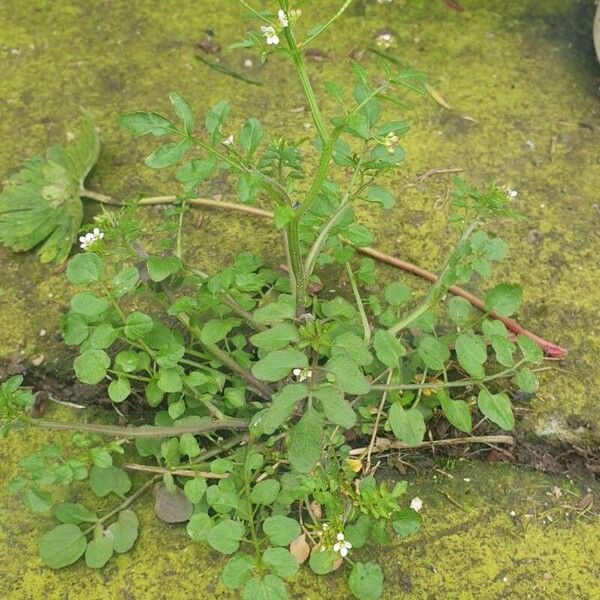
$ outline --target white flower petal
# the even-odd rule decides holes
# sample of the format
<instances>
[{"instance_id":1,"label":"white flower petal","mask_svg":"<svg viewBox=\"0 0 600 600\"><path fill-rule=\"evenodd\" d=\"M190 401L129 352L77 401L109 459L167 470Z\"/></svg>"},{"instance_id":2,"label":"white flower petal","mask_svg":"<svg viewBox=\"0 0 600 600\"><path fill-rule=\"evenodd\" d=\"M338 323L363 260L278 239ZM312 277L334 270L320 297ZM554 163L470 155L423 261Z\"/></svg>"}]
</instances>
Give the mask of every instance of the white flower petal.
<instances>
[{"instance_id":1,"label":"white flower petal","mask_svg":"<svg viewBox=\"0 0 600 600\"><path fill-rule=\"evenodd\" d=\"M289 24L288 19L285 13L282 9L279 9L278 14L278 19L282 27L287 27Z\"/></svg>"},{"instance_id":2,"label":"white flower petal","mask_svg":"<svg viewBox=\"0 0 600 600\"><path fill-rule=\"evenodd\" d=\"M338 533L336 537L338 541L343 541L345 538L344 534L341 532L339 533Z\"/></svg>"},{"instance_id":3,"label":"white flower petal","mask_svg":"<svg viewBox=\"0 0 600 600\"><path fill-rule=\"evenodd\" d=\"M342 545L339 543L335 543L333 547L334 552L341 552Z\"/></svg>"},{"instance_id":4,"label":"white flower petal","mask_svg":"<svg viewBox=\"0 0 600 600\"><path fill-rule=\"evenodd\" d=\"M346 557L348 553L348 549L344 546L341 548L340 548L339 552L342 557Z\"/></svg>"},{"instance_id":5,"label":"white flower petal","mask_svg":"<svg viewBox=\"0 0 600 600\"><path fill-rule=\"evenodd\" d=\"M345 542L344 541L345 545L345 546L347 549L351 549L352 548L352 544L350 542L346 541Z\"/></svg>"}]
</instances>

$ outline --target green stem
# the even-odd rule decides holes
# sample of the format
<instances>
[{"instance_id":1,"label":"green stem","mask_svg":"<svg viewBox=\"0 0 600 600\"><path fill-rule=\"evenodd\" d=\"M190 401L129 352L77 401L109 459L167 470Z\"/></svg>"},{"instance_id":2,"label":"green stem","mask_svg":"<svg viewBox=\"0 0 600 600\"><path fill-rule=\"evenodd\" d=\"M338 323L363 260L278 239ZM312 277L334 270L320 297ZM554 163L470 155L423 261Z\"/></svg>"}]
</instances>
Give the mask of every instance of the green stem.
<instances>
[{"instance_id":1,"label":"green stem","mask_svg":"<svg viewBox=\"0 0 600 600\"><path fill-rule=\"evenodd\" d=\"M349 262L348 260L345 265L357 306L362 323L365 343L369 343L371 336L371 329L358 288L355 277Z\"/></svg>"},{"instance_id":2,"label":"green stem","mask_svg":"<svg viewBox=\"0 0 600 600\"><path fill-rule=\"evenodd\" d=\"M367 143L364 142L360 158L353 173L349 186L341 202L322 229L310 250L304 265L304 270L309 278L315 268L316 260L332 229L336 226L352 203L354 199L352 192L360 171L362 164Z\"/></svg>"},{"instance_id":3,"label":"green stem","mask_svg":"<svg viewBox=\"0 0 600 600\"><path fill-rule=\"evenodd\" d=\"M411 390L434 389L469 387L475 385L480 385L487 382L511 376L526 360L520 360L512 367L504 370L498 373L484 377L483 379L477 380L468 379L444 382L419 383L411 384L372 385L369 387L373 390Z\"/></svg>"},{"instance_id":4,"label":"green stem","mask_svg":"<svg viewBox=\"0 0 600 600\"><path fill-rule=\"evenodd\" d=\"M298 46L295 40L292 28L288 26L283 29L284 34L300 80L301 85L308 103L311 114L320 139L325 144L329 138L325 124L322 118L316 97L308 76L304 62ZM285 11L285 3L280 1L280 4Z\"/></svg>"}]
</instances>

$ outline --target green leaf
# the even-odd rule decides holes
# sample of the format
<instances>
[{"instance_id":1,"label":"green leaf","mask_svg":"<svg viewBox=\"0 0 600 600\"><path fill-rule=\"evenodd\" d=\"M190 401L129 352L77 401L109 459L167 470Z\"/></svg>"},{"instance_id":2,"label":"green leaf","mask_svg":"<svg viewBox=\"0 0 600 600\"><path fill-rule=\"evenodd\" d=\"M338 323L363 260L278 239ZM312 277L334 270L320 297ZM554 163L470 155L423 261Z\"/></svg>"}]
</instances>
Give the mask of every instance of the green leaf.
<instances>
[{"instance_id":1,"label":"green leaf","mask_svg":"<svg viewBox=\"0 0 600 600\"><path fill-rule=\"evenodd\" d=\"M167 119L159 114L154 112L145 112L139 111L121 115L118 119L119 125L133 135L138 136L149 134L156 136L161 136L169 134L176 133L176 129L172 123Z\"/></svg>"},{"instance_id":2,"label":"green leaf","mask_svg":"<svg viewBox=\"0 0 600 600\"><path fill-rule=\"evenodd\" d=\"M246 152L248 157L255 153L263 136L262 124L256 118L249 118L244 124L241 130L239 141L240 145Z\"/></svg>"},{"instance_id":3,"label":"green leaf","mask_svg":"<svg viewBox=\"0 0 600 600\"><path fill-rule=\"evenodd\" d=\"M55 508L54 513L57 519L61 522L67 524L78 524L82 522L94 522L98 519L97 514L80 504L68 502L63 502Z\"/></svg>"},{"instance_id":4,"label":"green leaf","mask_svg":"<svg viewBox=\"0 0 600 600\"><path fill-rule=\"evenodd\" d=\"M208 534L214 526L214 520L206 513L195 513L190 519L187 526L187 533L193 541L201 541L203 542L207 540Z\"/></svg>"},{"instance_id":5,"label":"green leaf","mask_svg":"<svg viewBox=\"0 0 600 600\"><path fill-rule=\"evenodd\" d=\"M326 416L328 420L346 429L350 429L356 424L357 416L354 410L337 387L330 385L322 385L314 391L315 398L321 402Z\"/></svg>"},{"instance_id":6,"label":"green leaf","mask_svg":"<svg viewBox=\"0 0 600 600\"><path fill-rule=\"evenodd\" d=\"M391 368L398 368L400 359L405 355L406 351L404 347L396 337L383 330L375 330L373 337L373 345L377 358L385 365Z\"/></svg>"},{"instance_id":7,"label":"green leaf","mask_svg":"<svg viewBox=\"0 0 600 600\"><path fill-rule=\"evenodd\" d=\"M47 150L45 158L35 157L27 161L21 170L10 178L8 185L0 195L0 243L17 252L28 251L39 245L38 253L41 262L61 263L65 261L78 234L83 215L82 204L79 195L88 174L97 159L100 145L94 122L88 115L76 122L74 140L66 146L55 146Z\"/></svg>"},{"instance_id":8,"label":"green leaf","mask_svg":"<svg viewBox=\"0 0 600 600\"><path fill-rule=\"evenodd\" d=\"M184 126L185 131L189 133L193 132L195 124L195 119L193 111L185 99L179 94L173 91L169 94L169 98L173 107L175 113L179 118Z\"/></svg>"},{"instance_id":9,"label":"green leaf","mask_svg":"<svg viewBox=\"0 0 600 600\"><path fill-rule=\"evenodd\" d=\"M117 553L124 553L129 551L133 546L138 536L139 520L133 511L129 510L120 510L118 520L108 527L108 531L113 535L114 549Z\"/></svg>"},{"instance_id":10,"label":"green leaf","mask_svg":"<svg viewBox=\"0 0 600 600\"><path fill-rule=\"evenodd\" d=\"M487 354L485 342L481 337L464 334L460 334L457 338L455 344L455 350L458 361L462 368L470 375L476 379L483 379L485 372L482 365L484 364L487 358Z\"/></svg>"},{"instance_id":11,"label":"green leaf","mask_svg":"<svg viewBox=\"0 0 600 600\"><path fill-rule=\"evenodd\" d=\"M353 549L360 549L366 544L371 530L371 521L365 514L358 517L355 523L351 523L345 527L344 532L346 538L352 545Z\"/></svg>"},{"instance_id":12,"label":"green leaf","mask_svg":"<svg viewBox=\"0 0 600 600\"><path fill-rule=\"evenodd\" d=\"M437 395L440 400L442 409L447 420L455 427L461 431L469 433L472 429L472 419L470 409L467 403L462 400L451 400L445 390L441 390Z\"/></svg>"},{"instance_id":13,"label":"green leaf","mask_svg":"<svg viewBox=\"0 0 600 600\"><path fill-rule=\"evenodd\" d=\"M114 539L112 533L103 531L96 535L88 544L85 553L85 562L87 567L98 569L103 567L113 555L113 549Z\"/></svg>"},{"instance_id":14,"label":"green leaf","mask_svg":"<svg viewBox=\"0 0 600 600\"><path fill-rule=\"evenodd\" d=\"M352 333L344 333L333 339L332 354L333 357L349 358L358 365L362 366L366 366L372 363L373 358L368 349L367 345L361 337Z\"/></svg>"},{"instance_id":15,"label":"green leaf","mask_svg":"<svg viewBox=\"0 0 600 600\"><path fill-rule=\"evenodd\" d=\"M205 126L208 133L212 134L214 141L221 134L221 127L225 120L229 112L230 108L228 101L220 101L210 109L205 118Z\"/></svg>"},{"instance_id":16,"label":"green leaf","mask_svg":"<svg viewBox=\"0 0 600 600\"><path fill-rule=\"evenodd\" d=\"M411 290L405 285L398 282L393 282L386 286L384 294L385 299L391 306L402 306L408 303L411 298Z\"/></svg>"},{"instance_id":17,"label":"green leaf","mask_svg":"<svg viewBox=\"0 0 600 600\"><path fill-rule=\"evenodd\" d=\"M214 319L210 320L204 324L200 333L200 339L203 344L213 344L225 339L232 329L240 324L239 320L231 318L225 319Z\"/></svg>"},{"instance_id":18,"label":"green leaf","mask_svg":"<svg viewBox=\"0 0 600 600\"><path fill-rule=\"evenodd\" d=\"M87 284L99 281L102 276L103 270L100 258L94 252L86 252L75 256L69 261L66 271L67 279L74 284Z\"/></svg>"},{"instance_id":19,"label":"green leaf","mask_svg":"<svg viewBox=\"0 0 600 600\"><path fill-rule=\"evenodd\" d=\"M137 267L131 266L127 267L124 267L112 280L116 297L120 298L134 290L138 283L139 279L139 271Z\"/></svg>"},{"instance_id":20,"label":"green leaf","mask_svg":"<svg viewBox=\"0 0 600 600\"><path fill-rule=\"evenodd\" d=\"M77 561L84 553L86 549L86 539L79 527L73 524L62 524L49 531L40 539L39 552L41 560L50 568L57 569L67 566Z\"/></svg>"},{"instance_id":21,"label":"green leaf","mask_svg":"<svg viewBox=\"0 0 600 600\"><path fill-rule=\"evenodd\" d=\"M177 256L162 257L150 256L147 261L148 274L151 280L155 282L161 282L180 270L182 266L181 260Z\"/></svg>"},{"instance_id":22,"label":"green leaf","mask_svg":"<svg viewBox=\"0 0 600 600\"><path fill-rule=\"evenodd\" d=\"M250 578L255 565L254 558L246 554L235 554L226 564L221 574L221 578L225 586L231 589L238 589L244 585Z\"/></svg>"},{"instance_id":23,"label":"green leaf","mask_svg":"<svg viewBox=\"0 0 600 600\"><path fill-rule=\"evenodd\" d=\"M450 353L447 346L439 340L431 336L424 336L421 340L418 349L418 354L428 368L437 371L442 370L446 361L450 358Z\"/></svg>"},{"instance_id":24,"label":"green leaf","mask_svg":"<svg viewBox=\"0 0 600 600\"><path fill-rule=\"evenodd\" d=\"M258 333L250 337L250 342L256 347L267 352L281 349L292 343L298 342L300 338L296 327L291 323L279 323L268 329Z\"/></svg>"},{"instance_id":25,"label":"green leaf","mask_svg":"<svg viewBox=\"0 0 600 600\"><path fill-rule=\"evenodd\" d=\"M79 345L88 337L89 329L86 321L83 316L76 313L67 313L63 319L61 324L64 341L66 345Z\"/></svg>"},{"instance_id":26,"label":"green leaf","mask_svg":"<svg viewBox=\"0 0 600 600\"><path fill-rule=\"evenodd\" d=\"M383 573L381 567L374 563L364 563L357 562L353 566L348 582L350 589L356 598L360 600L376 600L381 597L383 590Z\"/></svg>"},{"instance_id":27,"label":"green leaf","mask_svg":"<svg viewBox=\"0 0 600 600\"><path fill-rule=\"evenodd\" d=\"M182 380L179 372L175 369L159 369L159 376L157 382L158 388L164 392L169 393L175 393L181 391L183 386Z\"/></svg>"},{"instance_id":28,"label":"green leaf","mask_svg":"<svg viewBox=\"0 0 600 600\"><path fill-rule=\"evenodd\" d=\"M211 155L205 159L193 159L183 164L176 172L176 178L184 187L190 193L201 183L210 176L214 172L217 165L217 160L215 156Z\"/></svg>"},{"instance_id":29,"label":"green leaf","mask_svg":"<svg viewBox=\"0 0 600 600\"><path fill-rule=\"evenodd\" d=\"M125 336L132 340L138 340L151 332L154 325L152 318L148 315L138 311L136 311L131 313L126 317L124 330Z\"/></svg>"},{"instance_id":30,"label":"green leaf","mask_svg":"<svg viewBox=\"0 0 600 600\"><path fill-rule=\"evenodd\" d=\"M462 327L467 323L473 312L471 304L464 298L457 296L452 296L448 302L448 313L450 318L458 327Z\"/></svg>"},{"instance_id":31,"label":"green leaf","mask_svg":"<svg viewBox=\"0 0 600 600\"><path fill-rule=\"evenodd\" d=\"M310 408L295 426L291 430L288 451L288 456L292 466L296 470L302 473L307 473L314 467L321 456L322 450L323 415Z\"/></svg>"},{"instance_id":32,"label":"green leaf","mask_svg":"<svg viewBox=\"0 0 600 600\"><path fill-rule=\"evenodd\" d=\"M407 537L419 530L422 522L422 518L420 514L411 508L403 508L393 514L392 527L399 536L403 537Z\"/></svg>"},{"instance_id":33,"label":"green leaf","mask_svg":"<svg viewBox=\"0 0 600 600\"><path fill-rule=\"evenodd\" d=\"M115 403L121 403L130 395L131 391L129 380L127 377L117 377L119 378L110 382L108 389L108 394L111 400Z\"/></svg>"},{"instance_id":34,"label":"green leaf","mask_svg":"<svg viewBox=\"0 0 600 600\"><path fill-rule=\"evenodd\" d=\"M190 458L198 457L201 451L198 442L192 433L185 433L180 437L179 444L179 448L180 454L188 456Z\"/></svg>"},{"instance_id":35,"label":"green leaf","mask_svg":"<svg viewBox=\"0 0 600 600\"><path fill-rule=\"evenodd\" d=\"M253 503L256 504L268 505L273 503L277 497L281 488L280 483L274 479L266 479L256 483L252 489L250 498Z\"/></svg>"},{"instance_id":36,"label":"green leaf","mask_svg":"<svg viewBox=\"0 0 600 600\"><path fill-rule=\"evenodd\" d=\"M89 337L89 347L97 349L107 349L115 342L120 332L108 322L104 322L91 330Z\"/></svg>"},{"instance_id":37,"label":"green leaf","mask_svg":"<svg viewBox=\"0 0 600 600\"><path fill-rule=\"evenodd\" d=\"M173 165L179 161L189 149L191 145L190 139L186 138L178 142L169 142L159 147L145 159L145 164L152 169L159 169L168 167Z\"/></svg>"},{"instance_id":38,"label":"green leaf","mask_svg":"<svg viewBox=\"0 0 600 600\"><path fill-rule=\"evenodd\" d=\"M91 385L95 385L101 382L106 376L108 367L110 366L110 358L103 350L93 349L85 352L76 358L74 362L74 367L77 378L82 382Z\"/></svg>"},{"instance_id":39,"label":"green leaf","mask_svg":"<svg viewBox=\"0 0 600 600\"><path fill-rule=\"evenodd\" d=\"M539 384L535 374L531 370L527 368L522 368L517 373L514 380L519 389L525 392L534 394L538 390Z\"/></svg>"},{"instance_id":40,"label":"green leaf","mask_svg":"<svg viewBox=\"0 0 600 600\"><path fill-rule=\"evenodd\" d=\"M271 404L260 421L260 426L265 434L270 435L273 433L290 418L294 411L296 405L299 401L308 396L309 391L307 386L303 384L289 384L281 390L273 395Z\"/></svg>"},{"instance_id":41,"label":"green leaf","mask_svg":"<svg viewBox=\"0 0 600 600\"><path fill-rule=\"evenodd\" d=\"M272 574L268 574L262 578L255 577L249 580L245 586L243 591L242 600L287 600L288 596L283 582L280 578Z\"/></svg>"},{"instance_id":42,"label":"green leaf","mask_svg":"<svg viewBox=\"0 0 600 600\"><path fill-rule=\"evenodd\" d=\"M494 287L491 291L486 294L484 306L485 310L489 312L495 312L498 316L508 317L514 314L518 309L522 303L523 293L522 289L519 285L513 284L503 283Z\"/></svg>"},{"instance_id":43,"label":"green leaf","mask_svg":"<svg viewBox=\"0 0 600 600\"><path fill-rule=\"evenodd\" d=\"M51 508L53 503L52 499L52 495L48 492L40 490L35 490L30 488L25 491L22 497L23 502L27 509L34 513L43 513L49 511Z\"/></svg>"},{"instance_id":44,"label":"green leaf","mask_svg":"<svg viewBox=\"0 0 600 600\"><path fill-rule=\"evenodd\" d=\"M478 399L478 405L482 413L492 421L503 429L509 431L514 428L514 416L512 412L511 403L507 395L503 393L493 395L484 388L479 392Z\"/></svg>"},{"instance_id":45,"label":"green leaf","mask_svg":"<svg viewBox=\"0 0 600 600\"><path fill-rule=\"evenodd\" d=\"M279 547L280 548L269 548L264 551L263 556L263 561L271 568L275 575L282 577L290 577L294 575L298 572L300 566L297 560L287 549Z\"/></svg>"},{"instance_id":46,"label":"green leaf","mask_svg":"<svg viewBox=\"0 0 600 600\"><path fill-rule=\"evenodd\" d=\"M315 546L311 552L309 560L309 566L314 573L318 575L324 575L332 572L334 564L339 557L339 554L333 552L332 548L326 548L322 549Z\"/></svg>"},{"instance_id":47,"label":"green leaf","mask_svg":"<svg viewBox=\"0 0 600 600\"><path fill-rule=\"evenodd\" d=\"M200 502L207 488L207 484L205 479L201 477L196 477L187 480L184 486L184 492L188 499L194 504Z\"/></svg>"},{"instance_id":48,"label":"green leaf","mask_svg":"<svg viewBox=\"0 0 600 600\"><path fill-rule=\"evenodd\" d=\"M74 313L81 314L92 319L96 318L105 313L109 306L108 300L104 298L99 298L89 291L85 291L77 294L70 301L71 309Z\"/></svg>"},{"instance_id":49,"label":"green leaf","mask_svg":"<svg viewBox=\"0 0 600 600\"><path fill-rule=\"evenodd\" d=\"M253 375L259 379L270 382L279 381L288 375L295 368L308 368L308 360L306 354L298 350L287 348L289 349L276 350L269 353L253 365L251 370Z\"/></svg>"},{"instance_id":50,"label":"green leaf","mask_svg":"<svg viewBox=\"0 0 600 600\"><path fill-rule=\"evenodd\" d=\"M529 362L536 363L540 363L543 359L543 352L541 348L534 342L529 338L523 335L517 335L517 343L523 355L523 358Z\"/></svg>"},{"instance_id":51,"label":"green leaf","mask_svg":"<svg viewBox=\"0 0 600 600\"><path fill-rule=\"evenodd\" d=\"M377 185L374 185L369 188L366 196L366 200L370 202L374 202L380 204L385 210L390 209L394 207L396 201L393 195L389 191L382 187Z\"/></svg>"},{"instance_id":52,"label":"green leaf","mask_svg":"<svg viewBox=\"0 0 600 600\"><path fill-rule=\"evenodd\" d=\"M327 362L326 369L335 376L336 383L340 389L349 394L360 395L370 392L370 387L364 375L355 362L350 359L342 357L334 357Z\"/></svg>"},{"instance_id":53,"label":"green leaf","mask_svg":"<svg viewBox=\"0 0 600 600\"><path fill-rule=\"evenodd\" d=\"M254 313L253 316L256 321L262 324L272 324L281 322L285 320L290 320L294 318L294 307L291 303L282 301L273 302L257 309Z\"/></svg>"},{"instance_id":54,"label":"green leaf","mask_svg":"<svg viewBox=\"0 0 600 600\"><path fill-rule=\"evenodd\" d=\"M511 367L515 364L512 356L516 346L504 336L492 335L490 339L493 348L496 354L496 358L500 364L506 367Z\"/></svg>"},{"instance_id":55,"label":"green leaf","mask_svg":"<svg viewBox=\"0 0 600 600\"><path fill-rule=\"evenodd\" d=\"M263 524L263 530L271 543L275 546L288 546L294 539L300 535L301 531L299 523L295 519L285 516L278 515L265 518Z\"/></svg>"},{"instance_id":56,"label":"green leaf","mask_svg":"<svg viewBox=\"0 0 600 600\"><path fill-rule=\"evenodd\" d=\"M388 415L388 421L395 436L402 441L410 445L415 445L423 441L423 437L426 430L425 422L422 413L417 409L405 409L397 402L391 405Z\"/></svg>"},{"instance_id":57,"label":"green leaf","mask_svg":"<svg viewBox=\"0 0 600 600\"><path fill-rule=\"evenodd\" d=\"M239 548L240 542L244 538L245 529L243 523L229 519L225 519L210 529L207 535L207 542L212 548L223 554L233 554Z\"/></svg>"},{"instance_id":58,"label":"green leaf","mask_svg":"<svg viewBox=\"0 0 600 600\"><path fill-rule=\"evenodd\" d=\"M89 476L89 482L90 488L95 495L101 498L113 493L122 498L131 488L132 484L130 479L126 472L122 469L114 466L110 466L105 468L101 468L94 466L90 469Z\"/></svg>"}]
</instances>

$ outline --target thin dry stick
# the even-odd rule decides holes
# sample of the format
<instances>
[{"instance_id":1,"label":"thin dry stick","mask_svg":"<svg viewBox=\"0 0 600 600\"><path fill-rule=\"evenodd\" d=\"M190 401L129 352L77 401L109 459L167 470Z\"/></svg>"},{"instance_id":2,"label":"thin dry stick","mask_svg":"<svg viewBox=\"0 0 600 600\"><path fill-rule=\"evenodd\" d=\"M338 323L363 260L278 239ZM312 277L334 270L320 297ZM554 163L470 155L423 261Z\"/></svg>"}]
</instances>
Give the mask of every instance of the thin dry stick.
<instances>
[{"instance_id":1,"label":"thin dry stick","mask_svg":"<svg viewBox=\"0 0 600 600\"><path fill-rule=\"evenodd\" d=\"M384 405L387 397L388 390L387 388L383 390L383 392L381 400L379 404L373 431L367 451L367 462L365 471L367 474L370 470L371 460L371 456L377 437L378 430L379 424L383 410ZM386 386L389 386L392 377L393 371L392 369L389 369Z\"/></svg>"},{"instance_id":2,"label":"thin dry stick","mask_svg":"<svg viewBox=\"0 0 600 600\"><path fill-rule=\"evenodd\" d=\"M567 350L555 344L544 339L521 326L515 321L491 312L490 317L501 320L509 330L516 334L521 334L529 338L539 346L547 356L554 358L564 358L567 354ZM436 275L418 266L386 254L370 247L355 247L356 250L381 262L408 272L434 283L437 279ZM187 201L188 204L213 208L232 210L271 219L275 216L273 212L237 203L204 198L196 198ZM452 293L465 299L480 310L484 310L484 304L479 298L457 286L453 286L448 290ZM85 190L80 195L108 205L123 205L123 203L111 197L91 191ZM152 198L144 198L139 201L140 205L168 204L176 201L176 196L160 196ZM435 170L440 173L443 170Z\"/></svg>"},{"instance_id":3,"label":"thin dry stick","mask_svg":"<svg viewBox=\"0 0 600 600\"><path fill-rule=\"evenodd\" d=\"M189 469L179 469L173 470L156 466L145 465L134 463L126 463L119 465L123 468L129 470L163 474L168 473L174 476L191 477L201 477L207 479L224 479L228 477L228 474L220 474L202 471L197 471Z\"/></svg>"},{"instance_id":4,"label":"thin dry stick","mask_svg":"<svg viewBox=\"0 0 600 600\"><path fill-rule=\"evenodd\" d=\"M435 446L445 446L467 444L501 444L514 445L514 439L512 436L500 435L492 435L488 436L476 436L470 437L454 438L426 441L413 445L408 444L397 440L390 441L386 438L377 438L376 442L376 446L381 445L380 447L373 450L376 453L387 451L390 449L398 449L409 450L434 447ZM352 449L349 453L351 456L362 455L368 449L366 447Z\"/></svg>"}]
</instances>

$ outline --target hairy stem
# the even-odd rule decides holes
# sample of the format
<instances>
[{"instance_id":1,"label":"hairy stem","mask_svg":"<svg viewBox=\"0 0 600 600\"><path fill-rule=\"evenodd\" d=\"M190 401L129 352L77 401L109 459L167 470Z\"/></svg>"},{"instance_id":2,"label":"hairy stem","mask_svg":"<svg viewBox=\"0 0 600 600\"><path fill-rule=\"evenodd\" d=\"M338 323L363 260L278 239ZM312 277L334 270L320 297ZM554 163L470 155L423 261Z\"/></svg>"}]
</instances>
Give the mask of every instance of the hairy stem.
<instances>
[{"instance_id":1,"label":"hairy stem","mask_svg":"<svg viewBox=\"0 0 600 600\"><path fill-rule=\"evenodd\" d=\"M249 425L248 421L244 419L227 418L220 420L212 420L184 426L166 427L129 427L83 423L71 423L32 419L27 422L43 429L86 432L129 439L134 438L155 438L180 436L186 433L195 434L200 434L224 429L247 430Z\"/></svg>"}]
</instances>

